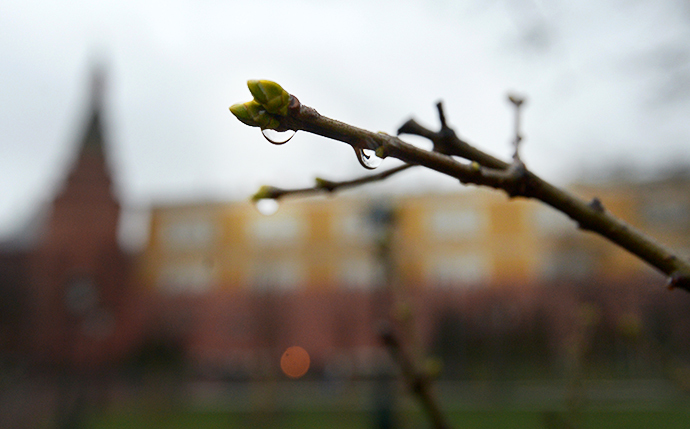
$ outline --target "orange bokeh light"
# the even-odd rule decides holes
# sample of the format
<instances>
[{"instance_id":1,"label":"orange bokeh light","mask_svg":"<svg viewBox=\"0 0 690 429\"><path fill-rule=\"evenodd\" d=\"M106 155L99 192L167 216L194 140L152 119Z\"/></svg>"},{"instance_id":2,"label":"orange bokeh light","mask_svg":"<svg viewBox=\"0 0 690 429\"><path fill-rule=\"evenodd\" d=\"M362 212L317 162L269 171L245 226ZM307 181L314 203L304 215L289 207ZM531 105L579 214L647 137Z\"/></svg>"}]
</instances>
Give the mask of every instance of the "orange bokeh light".
<instances>
[{"instance_id":1,"label":"orange bokeh light","mask_svg":"<svg viewBox=\"0 0 690 429\"><path fill-rule=\"evenodd\" d=\"M310 364L310 358L308 352L300 346L294 346L288 348L282 355L280 363L282 371L289 377L294 378L302 377L308 371Z\"/></svg>"}]
</instances>

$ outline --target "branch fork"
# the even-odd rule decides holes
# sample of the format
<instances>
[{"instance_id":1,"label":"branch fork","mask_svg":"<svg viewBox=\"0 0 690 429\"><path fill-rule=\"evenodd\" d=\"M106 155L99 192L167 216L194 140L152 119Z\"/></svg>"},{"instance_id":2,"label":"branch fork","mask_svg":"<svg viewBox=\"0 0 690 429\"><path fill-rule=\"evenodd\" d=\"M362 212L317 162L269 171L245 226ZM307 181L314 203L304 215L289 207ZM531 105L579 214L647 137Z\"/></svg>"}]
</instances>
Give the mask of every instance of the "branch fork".
<instances>
[{"instance_id":1,"label":"branch fork","mask_svg":"<svg viewBox=\"0 0 690 429\"><path fill-rule=\"evenodd\" d=\"M511 163L504 162L476 148L458 137L454 130L447 125L442 103L437 103L441 128L435 132L410 119L398 129L398 136L372 132L321 115L314 109L304 105L294 96L289 94L278 85L269 81L249 81L250 90L255 97L250 103L259 103L248 109L247 103L234 105L230 109L243 123L264 129L270 126L279 131L305 131L349 144L356 152L365 149L373 150L381 158L392 157L403 161L406 165L374 175L345 182L317 181L315 187L292 190L270 188L270 192L256 194L253 199L280 198L287 195L322 192L333 192L338 189L382 180L415 165L420 165L457 179L464 184L472 184L504 190L511 197L522 197L536 199L564 213L576 222L581 229L596 233L632 253L667 276L669 287L690 291L690 261L680 257L607 211L598 199L586 202L547 182L528 170L520 158L518 149L523 139L520 130L520 109L525 100L512 96L509 100L515 107L515 152ZM433 142L433 151L424 150L405 142L398 137L404 134L419 135ZM459 162L456 157L470 162Z\"/></svg>"}]
</instances>

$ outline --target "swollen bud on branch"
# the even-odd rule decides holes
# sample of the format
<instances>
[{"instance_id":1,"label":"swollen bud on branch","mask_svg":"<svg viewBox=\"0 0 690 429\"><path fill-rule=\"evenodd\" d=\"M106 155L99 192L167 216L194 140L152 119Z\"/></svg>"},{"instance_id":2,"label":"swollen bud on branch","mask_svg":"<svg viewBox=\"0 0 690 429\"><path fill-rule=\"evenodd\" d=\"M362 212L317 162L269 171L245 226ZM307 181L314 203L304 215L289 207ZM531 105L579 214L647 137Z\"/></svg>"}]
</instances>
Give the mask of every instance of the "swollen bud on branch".
<instances>
[{"instance_id":1,"label":"swollen bud on branch","mask_svg":"<svg viewBox=\"0 0 690 429\"><path fill-rule=\"evenodd\" d=\"M235 104L230 107L230 111L242 122L250 126L260 127L262 129L275 129L281 124L274 116L267 112L265 108L255 100L253 100L248 102Z\"/></svg>"},{"instance_id":2,"label":"swollen bud on branch","mask_svg":"<svg viewBox=\"0 0 690 429\"><path fill-rule=\"evenodd\" d=\"M290 102L290 94L286 91L278 84L272 81L266 80L248 80L247 85L255 100L264 107L265 110L272 114L283 116L287 115Z\"/></svg>"},{"instance_id":3,"label":"swollen bud on branch","mask_svg":"<svg viewBox=\"0 0 690 429\"><path fill-rule=\"evenodd\" d=\"M255 202L264 199L275 199L279 197L281 193L281 190L275 187L271 186L263 185L255 194L251 196L251 201Z\"/></svg>"}]
</instances>

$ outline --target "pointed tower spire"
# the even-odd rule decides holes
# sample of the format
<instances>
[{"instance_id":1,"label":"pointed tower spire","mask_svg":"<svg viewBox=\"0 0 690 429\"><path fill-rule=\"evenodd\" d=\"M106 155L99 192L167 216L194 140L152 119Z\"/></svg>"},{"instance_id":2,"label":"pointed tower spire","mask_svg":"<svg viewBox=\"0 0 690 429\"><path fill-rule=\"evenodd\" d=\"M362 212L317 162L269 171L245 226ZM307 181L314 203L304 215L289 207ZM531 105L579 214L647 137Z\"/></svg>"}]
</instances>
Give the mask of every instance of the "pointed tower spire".
<instances>
[{"instance_id":1,"label":"pointed tower spire","mask_svg":"<svg viewBox=\"0 0 690 429\"><path fill-rule=\"evenodd\" d=\"M102 65L97 65L93 68L91 80L90 106L89 104L90 116L84 137L82 141L82 151L93 151L103 153L104 149L104 145L101 120L104 94L105 90L105 70Z\"/></svg>"},{"instance_id":2,"label":"pointed tower spire","mask_svg":"<svg viewBox=\"0 0 690 429\"><path fill-rule=\"evenodd\" d=\"M106 242L117 242L116 233L119 214L119 204L111 188L112 183L107 158L106 136L103 131L102 111L105 75L103 66L92 67L90 102L86 125L81 138L78 154L70 171L65 185L57 196L53 203L52 224L53 231L58 231L55 236L48 236L47 241L55 240L52 245L57 247L72 245L79 239L83 239L77 247L86 249L90 246L94 249ZM74 221L75 213L79 213L79 222ZM64 234L67 229L70 234Z\"/></svg>"},{"instance_id":3,"label":"pointed tower spire","mask_svg":"<svg viewBox=\"0 0 690 429\"><path fill-rule=\"evenodd\" d=\"M96 65L92 67L90 87L90 97L87 120L78 148L79 152L67 180L67 187L63 190L61 195L69 195L73 197L83 192L92 192L92 188L102 186L100 197L112 198L110 187L111 181L109 168L107 160L108 151L106 136L103 131L103 105L105 85L105 68L101 65Z\"/></svg>"}]
</instances>

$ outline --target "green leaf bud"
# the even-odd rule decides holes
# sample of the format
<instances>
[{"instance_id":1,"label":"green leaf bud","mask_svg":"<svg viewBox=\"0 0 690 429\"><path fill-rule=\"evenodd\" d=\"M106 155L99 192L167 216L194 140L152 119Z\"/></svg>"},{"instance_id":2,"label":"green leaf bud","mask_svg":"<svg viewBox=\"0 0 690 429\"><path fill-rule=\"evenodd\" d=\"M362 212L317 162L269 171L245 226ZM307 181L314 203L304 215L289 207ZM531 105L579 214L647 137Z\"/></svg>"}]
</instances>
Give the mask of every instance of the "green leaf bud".
<instances>
[{"instance_id":1,"label":"green leaf bud","mask_svg":"<svg viewBox=\"0 0 690 429\"><path fill-rule=\"evenodd\" d=\"M317 177L315 179L316 187L322 189L324 189L328 191L332 191L336 188L336 184L332 181Z\"/></svg>"},{"instance_id":2,"label":"green leaf bud","mask_svg":"<svg viewBox=\"0 0 690 429\"><path fill-rule=\"evenodd\" d=\"M272 81L266 80L248 80L247 85L255 100L260 104L270 113L283 116L287 115L290 102L290 94L286 91L278 84Z\"/></svg>"},{"instance_id":3,"label":"green leaf bud","mask_svg":"<svg viewBox=\"0 0 690 429\"><path fill-rule=\"evenodd\" d=\"M254 100L248 102L235 104L230 107L230 110L237 118L239 120L247 125L252 126L259 127L263 129L275 129L281 124L277 119L266 111L263 106Z\"/></svg>"},{"instance_id":4,"label":"green leaf bud","mask_svg":"<svg viewBox=\"0 0 690 429\"><path fill-rule=\"evenodd\" d=\"M229 107L229 109L234 116L239 120L247 125L252 126L257 126L248 111L247 107L242 103L237 103Z\"/></svg>"},{"instance_id":5,"label":"green leaf bud","mask_svg":"<svg viewBox=\"0 0 690 429\"><path fill-rule=\"evenodd\" d=\"M375 151L376 156L382 159L385 159L388 155L388 150L383 146L379 146Z\"/></svg>"},{"instance_id":6,"label":"green leaf bud","mask_svg":"<svg viewBox=\"0 0 690 429\"><path fill-rule=\"evenodd\" d=\"M251 200L255 202L264 199L273 199L277 198L278 194L280 194L280 190L274 186L262 185L256 193L252 195Z\"/></svg>"}]
</instances>

